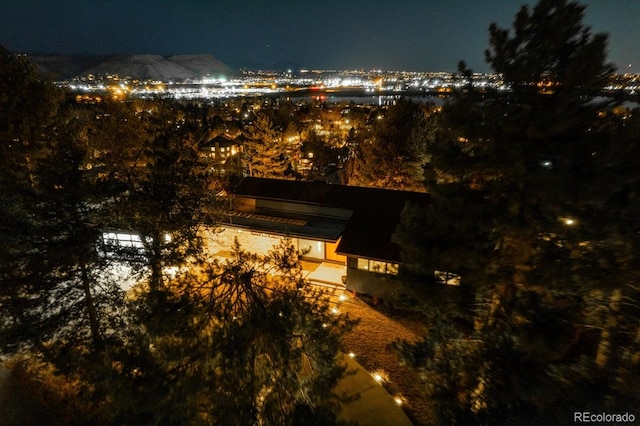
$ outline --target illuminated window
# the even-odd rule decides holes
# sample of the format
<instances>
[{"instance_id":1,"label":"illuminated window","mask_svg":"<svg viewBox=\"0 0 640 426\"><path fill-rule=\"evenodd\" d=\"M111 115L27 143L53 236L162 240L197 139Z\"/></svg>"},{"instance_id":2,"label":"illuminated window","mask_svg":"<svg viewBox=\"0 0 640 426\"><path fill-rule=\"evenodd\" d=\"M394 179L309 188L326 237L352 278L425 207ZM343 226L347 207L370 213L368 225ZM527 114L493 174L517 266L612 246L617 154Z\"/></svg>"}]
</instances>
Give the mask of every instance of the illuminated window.
<instances>
[{"instance_id":1,"label":"illuminated window","mask_svg":"<svg viewBox=\"0 0 640 426\"><path fill-rule=\"evenodd\" d=\"M131 247L142 248L143 246L142 242L139 236L135 234L115 233L110 232L108 233L103 233L103 241L108 245L112 245L122 247Z\"/></svg>"},{"instance_id":2,"label":"illuminated window","mask_svg":"<svg viewBox=\"0 0 640 426\"><path fill-rule=\"evenodd\" d=\"M387 263L387 272L388 274L397 275L398 273L399 265L396 263Z\"/></svg>"},{"instance_id":3,"label":"illuminated window","mask_svg":"<svg viewBox=\"0 0 640 426\"><path fill-rule=\"evenodd\" d=\"M372 272L384 274L397 275L399 266L397 263L391 263L361 258L357 258L357 269L370 271Z\"/></svg>"},{"instance_id":4,"label":"illuminated window","mask_svg":"<svg viewBox=\"0 0 640 426\"><path fill-rule=\"evenodd\" d=\"M144 253L144 248L143 241L139 235L120 232L121 233L111 232L106 232L102 234L103 249L105 250L104 254L108 256L119 255L132 255L136 256ZM151 242L151 238L146 238L146 242Z\"/></svg>"},{"instance_id":5,"label":"illuminated window","mask_svg":"<svg viewBox=\"0 0 640 426\"><path fill-rule=\"evenodd\" d=\"M442 284L454 286L458 286L461 285L461 279L460 275L445 271L439 271L434 271L434 275L437 281Z\"/></svg>"},{"instance_id":6,"label":"illuminated window","mask_svg":"<svg viewBox=\"0 0 640 426\"><path fill-rule=\"evenodd\" d=\"M358 258L358 261L357 268L363 270L369 270L369 260L367 259Z\"/></svg>"},{"instance_id":7,"label":"illuminated window","mask_svg":"<svg viewBox=\"0 0 640 426\"><path fill-rule=\"evenodd\" d=\"M311 240L303 239L298 239L298 246L299 250L302 254L304 252L306 257L308 257L320 259L324 259L324 243L320 241Z\"/></svg>"},{"instance_id":8,"label":"illuminated window","mask_svg":"<svg viewBox=\"0 0 640 426\"><path fill-rule=\"evenodd\" d=\"M385 262L383 262L371 260L369 266L371 271L379 273L386 273Z\"/></svg>"}]
</instances>

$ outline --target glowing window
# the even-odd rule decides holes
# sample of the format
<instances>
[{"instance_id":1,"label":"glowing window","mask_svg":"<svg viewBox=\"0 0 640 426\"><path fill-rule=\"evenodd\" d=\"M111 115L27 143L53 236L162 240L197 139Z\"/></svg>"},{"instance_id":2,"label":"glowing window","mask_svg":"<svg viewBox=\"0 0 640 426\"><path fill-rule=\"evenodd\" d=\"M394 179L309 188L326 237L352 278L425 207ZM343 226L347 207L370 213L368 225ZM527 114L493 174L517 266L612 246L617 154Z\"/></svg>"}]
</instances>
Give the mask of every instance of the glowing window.
<instances>
[{"instance_id":1,"label":"glowing window","mask_svg":"<svg viewBox=\"0 0 640 426\"><path fill-rule=\"evenodd\" d=\"M370 263L370 270L374 272L381 273L385 273L385 262L383 262L371 260Z\"/></svg>"},{"instance_id":2,"label":"glowing window","mask_svg":"<svg viewBox=\"0 0 640 426\"><path fill-rule=\"evenodd\" d=\"M460 275L445 271L439 271L434 271L434 275L437 281L442 284L448 285L457 286L461 285L461 279Z\"/></svg>"},{"instance_id":3,"label":"glowing window","mask_svg":"<svg viewBox=\"0 0 640 426\"><path fill-rule=\"evenodd\" d=\"M369 270L369 260L367 259L358 258L358 263L357 268L363 270Z\"/></svg>"}]
</instances>

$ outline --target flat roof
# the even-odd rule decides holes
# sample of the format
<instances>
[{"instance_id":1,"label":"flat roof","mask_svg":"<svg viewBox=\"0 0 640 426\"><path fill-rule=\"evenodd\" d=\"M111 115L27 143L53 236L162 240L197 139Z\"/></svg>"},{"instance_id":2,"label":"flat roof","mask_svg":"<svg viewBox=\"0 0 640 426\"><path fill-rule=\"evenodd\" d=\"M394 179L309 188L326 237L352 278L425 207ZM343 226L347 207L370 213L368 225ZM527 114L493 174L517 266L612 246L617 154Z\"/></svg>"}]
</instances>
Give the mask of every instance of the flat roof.
<instances>
[{"instance_id":1,"label":"flat roof","mask_svg":"<svg viewBox=\"0 0 640 426\"><path fill-rule=\"evenodd\" d=\"M390 240L400 220L400 214L408 202L424 206L431 203L430 195L425 193L329 184L317 182L248 177L243 179L234 191L236 195L252 198L278 200L297 203L345 208L354 211L348 220L330 219L310 215L305 217L312 223L308 229L315 229L307 236L326 235L323 239L334 241L342 235L337 251L339 254L394 261L400 261L399 247ZM269 232L268 228L279 228L284 232L289 231L289 235L301 235L305 227L297 228L293 225L277 225L262 221L244 223L249 227L264 227L265 232ZM268 213L276 217L287 217L284 212L275 211ZM264 210L260 210L259 214L266 214Z\"/></svg>"},{"instance_id":2,"label":"flat roof","mask_svg":"<svg viewBox=\"0 0 640 426\"><path fill-rule=\"evenodd\" d=\"M286 214L280 211L270 211L262 209L260 213L242 212L233 212L227 216L228 224L239 227L250 229L259 232L278 235L289 236L333 242L337 241L345 230L348 221L344 219L298 214Z\"/></svg>"}]
</instances>

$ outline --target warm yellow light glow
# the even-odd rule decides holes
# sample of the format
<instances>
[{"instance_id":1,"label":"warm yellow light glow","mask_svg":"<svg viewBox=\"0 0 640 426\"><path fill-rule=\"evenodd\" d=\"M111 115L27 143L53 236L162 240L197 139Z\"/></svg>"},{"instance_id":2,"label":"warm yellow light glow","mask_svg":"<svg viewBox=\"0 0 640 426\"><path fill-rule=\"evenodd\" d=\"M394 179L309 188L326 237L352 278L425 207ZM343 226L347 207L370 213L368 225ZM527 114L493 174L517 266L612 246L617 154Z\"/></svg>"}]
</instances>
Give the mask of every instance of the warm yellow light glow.
<instances>
[{"instance_id":1,"label":"warm yellow light glow","mask_svg":"<svg viewBox=\"0 0 640 426\"><path fill-rule=\"evenodd\" d=\"M347 296L345 294L341 294L339 297L339 301L342 302L346 301L347 300Z\"/></svg>"},{"instance_id":2,"label":"warm yellow light glow","mask_svg":"<svg viewBox=\"0 0 640 426\"><path fill-rule=\"evenodd\" d=\"M337 314L339 313L339 309L337 307L333 307L331 310L331 311L333 314Z\"/></svg>"},{"instance_id":3,"label":"warm yellow light glow","mask_svg":"<svg viewBox=\"0 0 640 426\"><path fill-rule=\"evenodd\" d=\"M401 397L397 396L393 398L395 399L394 400L398 405L402 405L403 403L403 401Z\"/></svg>"},{"instance_id":4,"label":"warm yellow light glow","mask_svg":"<svg viewBox=\"0 0 640 426\"><path fill-rule=\"evenodd\" d=\"M372 376L376 382L377 381L379 383L383 382L383 378L380 373L375 372Z\"/></svg>"},{"instance_id":5,"label":"warm yellow light glow","mask_svg":"<svg viewBox=\"0 0 640 426\"><path fill-rule=\"evenodd\" d=\"M565 218L564 221L565 224L570 226L576 223L575 222L573 219L569 218Z\"/></svg>"},{"instance_id":6,"label":"warm yellow light glow","mask_svg":"<svg viewBox=\"0 0 640 426\"><path fill-rule=\"evenodd\" d=\"M347 355L351 358L355 358L356 354L355 356L355 353L351 352Z\"/></svg>"}]
</instances>

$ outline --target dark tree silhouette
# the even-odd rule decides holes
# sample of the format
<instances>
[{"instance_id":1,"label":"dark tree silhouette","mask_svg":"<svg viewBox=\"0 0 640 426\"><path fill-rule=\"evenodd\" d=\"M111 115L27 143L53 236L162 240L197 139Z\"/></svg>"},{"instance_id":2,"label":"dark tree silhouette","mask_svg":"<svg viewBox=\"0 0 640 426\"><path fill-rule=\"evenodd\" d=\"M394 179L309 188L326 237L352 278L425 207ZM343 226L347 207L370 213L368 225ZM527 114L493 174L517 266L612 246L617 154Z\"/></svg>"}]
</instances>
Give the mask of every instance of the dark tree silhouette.
<instances>
[{"instance_id":1,"label":"dark tree silhouette","mask_svg":"<svg viewBox=\"0 0 640 426\"><path fill-rule=\"evenodd\" d=\"M4 92L7 97L3 106L2 124L3 170L0 191L2 195L2 286L2 348L8 354L29 347L53 360L66 347L82 347L90 351L100 351L104 348L105 330L113 325L114 316L108 314L109 309L115 313L123 296L108 278L98 282L94 273L105 266L95 250L98 234L95 210L91 204L97 197L94 185L86 176L86 147L81 136L81 126L52 84L38 74L35 68L20 58L3 50L2 63L7 82L13 85ZM33 105L33 99L41 99Z\"/></svg>"},{"instance_id":2,"label":"dark tree silhouette","mask_svg":"<svg viewBox=\"0 0 640 426\"><path fill-rule=\"evenodd\" d=\"M237 244L230 259L222 262L202 262L198 271L177 276L160 291L149 295L140 304L139 321L146 329L138 345L129 347L128 354L139 361L135 376L124 372L115 374L114 385L118 423L133 423L137 422L195 424L291 424L292 419L305 413L327 419L325 424L335 424L342 397L332 392L337 380L345 374L345 367L337 362L336 357L342 347L341 336L354 324L347 317L330 312L324 293L314 290L304 281L296 249L285 241L265 257L244 252ZM171 321L157 315L159 311L171 314Z\"/></svg>"},{"instance_id":3,"label":"dark tree silhouette","mask_svg":"<svg viewBox=\"0 0 640 426\"><path fill-rule=\"evenodd\" d=\"M426 154L425 150L429 132L428 120L429 111L420 105L403 99L388 109L386 113L377 123L370 140L364 140L356 148L351 160L354 164L349 166L353 173L349 173L348 180L349 184L403 190L424 191L423 180L423 166Z\"/></svg>"},{"instance_id":4,"label":"dark tree silhouette","mask_svg":"<svg viewBox=\"0 0 640 426\"><path fill-rule=\"evenodd\" d=\"M612 330L613 324L625 323L624 336L638 335L637 294L633 287L638 278L638 222L628 215L638 209L640 195L628 185L639 184L637 137L629 132L629 126L611 111L612 100L600 96L602 87L613 68L606 61L606 35L594 34L582 23L585 7L575 2L541 0L532 10L524 6L516 16L512 32L491 24L487 60L494 70L501 73L510 89L506 92L475 89L472 75L462 62L460 75L470 82L444 106L436 139L428 145L427 185L435 201L430 211L406 212L395 239L403 247L408 269L426 273L440 265L462 275L462 285L472 289L476 302L465 328L434 335L420 345L401 345L402 357L429 376L445 377L442 388L426 386L427 396L435 401L434 409L448 420L501 423L530 417L552 422L559 407L570 407L569 412L582 406L627 410L640 399L640 395L622 382L637 373L638 344ZM456 310L438 310L437 321L453 321L460 313ZM626 314L619 308L623 298L629 303ZM443 351L452 358L435 357ZM414 363L416 351L424 354ZM442 397L456 394L459 399Z\"/></svg>"}]
</instances>

